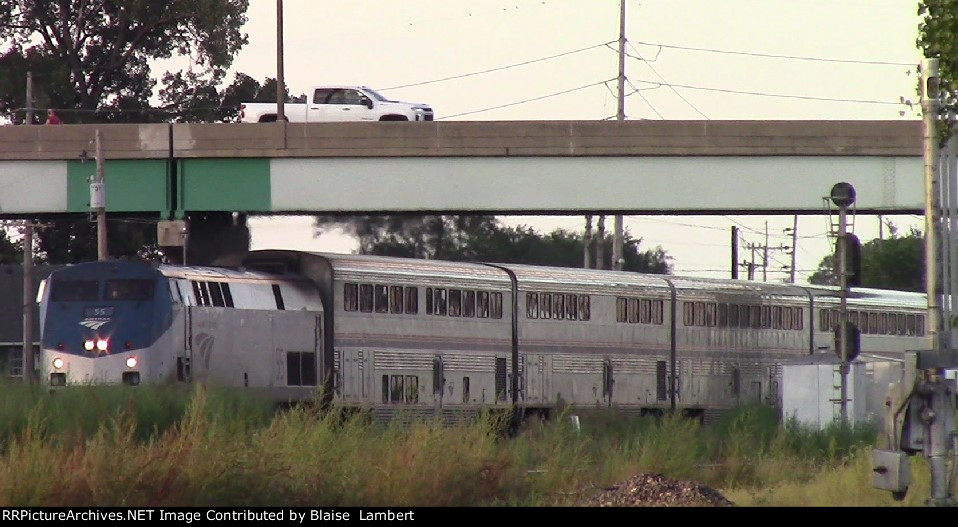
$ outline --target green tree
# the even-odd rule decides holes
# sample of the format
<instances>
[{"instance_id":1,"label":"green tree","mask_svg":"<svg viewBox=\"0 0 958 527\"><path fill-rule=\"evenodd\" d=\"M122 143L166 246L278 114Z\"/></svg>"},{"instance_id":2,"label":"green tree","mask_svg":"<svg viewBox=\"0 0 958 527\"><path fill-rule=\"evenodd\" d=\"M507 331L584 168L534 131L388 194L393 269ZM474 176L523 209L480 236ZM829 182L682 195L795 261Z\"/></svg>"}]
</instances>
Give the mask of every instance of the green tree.
<instances>
[{"instance_id":1,"label":"green tree","mask_svg":"<svg viewBox=\"0 0 958 527\"><path fill-rule=\"evenodd\" d=\"M42 260L50 264L67 264L98 260L96 223L84 217L76 220L63 220L43 226L37 230L37 248ZM151 221L131 218L109 218L107 231L108 237L107 243L110 257L121 259L156 258L159 254L156 244L156 226Z\"/></svg>"},{"instance_id":2,"label":"green tree","mask_svg":"<svg viewBox=\"0 0 958 527\"><path fill-rule=\"evenodd\" d=\"M121 113L117 118L116 109L131 110L138 123L149 117L148 102L156 85L149 61L172 58L173 54L192 57L191 78L197 85L218 84L248 37L240 31L245 21L249 0L147 0L130 1L108 0L0 0L0 62L15 66L0 84L0 101L6 114L25 105L23 89L27 68L38 73L35 89L39 102L55 107L76 110L75 114L62 116L66 122L105 121L130 119ZM93 115L94 110L110 112Z\"/></svg>"},{"instance_id":3,"label":"green tree","mask_svg":"<svg viewBox=\"0 0 958 527\"><path fill-rule=\"evenodd\" d=\"M918 5L918 15L922 17L919 27L919 35L916 44L926 58L939 58L940 78L940 85L944 98L944 104L941 111L945 114L958 110L958 50L958 4L953 0L919 0Z\"/></svg>"},{"instance_id":4,"label":"green tree","mask_svg":"<svg viewBox=\"0 0 958 527\"><path fill-rule=\"evenodd\" d=\"M23 253L21 243L12 241L9 236L9 230L0 227L0 264L21 264L23 261Z\"/></svg>"},{"instance_id":5,"label":"green tree","mask_svg":"<svg viewBox=\"0 0 958 527\"><path fill-rule=\"evenodd\" d=\"M225 122L238 120L241 102L276 102L276 78L266 78L262 84L242 73L237 73L232 84L220 90L213 81L201 78L191 73L176 72L167 74L164 78L165 87L158 93L164 108L176 109L176 113L169 113L172 122ZM306 96L291 97L288 87L284 85L285 103L306 102Z\"/></svg>"},{"instance_id":6,"label":"green tree","mask_svg":"<svg viewBox=\"0 0 958 527\"><path fill-rule=\"evenodd\" d=\"M882 240L878 239L872 240L862 245L862 287L919 292L925 292L924 276L924 241L922 233L916 229L912 229L904 236L899 235L894 226L890 225L892 234L889 238ZM828 255L820 262L818 270L811 276L810 283L824 285L838 285L838 278L835 272L835 255Z\"/></svg>"},{"instance_id":7,"label":"green tree","mask_svg":"<svg viewBox=\"0 0 958 527\"><path fill-rule=\"evenodd\" d=\"M26 112L16 111L26 106L25 87L28 70L33 73L34 107L66 109L60 115L64 122L209 122L234 118L238 111L238 101L230 107L224 107L229 96L239 99L255 96L261 86L242 74L227 88L218 90L239 49L248 41L241 29L246 20L247 0L0 0L0 114L22 123ZM53 220L37 233L40 253L51 263L68 263L96 259L96 229L86 217ZM155 224L147 218L121 218L109 215L108 242L111 257L131 257L157 254ZM190 56L190 69L155 75L151 68L151 62L176 56ZM161 105L153 108L150 102L158 85ZM193 230L202 231L203 225L196 225Z\"/></svg>"},{"instance_id":8,"label":"green tree","mask_svg":"<svg viewBox=\"0 0 958 527\"><path fill-rule=\"evenodd\" d=\"M584 248L583 235L559 229L543 236L529 226L505 227L494 216L484 215L366 215L362 216L317 216L316 225L318 235L337 228L358 239L360 246L359 253L364 254L459 261L478 261L568 267L581 267ZM624 271L665 274L670 272L669 257L662 248L640 251L641 239L634 239L627 232L624 237ZM611 235L605 245L606 261L611 261Z\"/></svg>"}]
</instances>

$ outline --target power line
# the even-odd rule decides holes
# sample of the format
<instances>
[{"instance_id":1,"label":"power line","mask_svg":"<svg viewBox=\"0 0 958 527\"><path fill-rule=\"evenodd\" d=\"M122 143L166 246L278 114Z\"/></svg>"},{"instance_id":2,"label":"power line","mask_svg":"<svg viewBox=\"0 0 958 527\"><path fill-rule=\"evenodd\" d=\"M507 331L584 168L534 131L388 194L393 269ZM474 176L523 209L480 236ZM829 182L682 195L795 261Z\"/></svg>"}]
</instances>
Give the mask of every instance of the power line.
<instances>
[{"instance_id":1,"label":"power line","mask_svg":"<svg viewBox=\"0 0 958 527\"><path fill-rule=\"evenodd\" d=\"M680 93L674 88L678 85L672 85L647 61L643 59L642 62L648 66L651 71L662 80L664 84L668 87L694 110L707 120L709 120L708 117ZM629 41L629 44L636 53L641 59L641 54Z\"/></svg>"},{"instance_id":2,"label":"power line","mask_svg":"<svg viewBox=\"0 0 958 527\"><path fill-rule=\"evenodd\" d=\"M640 80L639 82L653 84L664 85L669 87L737 94L769 97L824 101L887 105L902 105L902 101L883 101L845 98L838 98L811 96L788 94L780 94L727 89L679 84L670 84L663 82Z\"/></svg>"},{"instance_id":3,"label":"power line","mask_svg":"<svg viewBox=\"0 0 958 527\"><path fill-rule=\"evenodd\" d=\"M722 216L729 221L735 224L745 231L749 231L756 234L764 234L764 232L747 226L741 223L727 215ZM725 230L723 227L721 230Z\"/></svg>"},{"instance_id":4,"label":"power line","mask_svg":"<svg viewBox=\"0 0 958 527\"><path fill-rule=\"evenodd\" d=\"M716 227L712 226L691 224L658 219L656 218L632 215L629 215L628 218L636 220L644 220L668 224L681 226L698 228L715 230L726 231L727 229L723 227Z\"/></svg>"},{"instance_id":5,"label":"power line","mask_svg":"<svg viewBox=\"0 0 958 527\"><path fill-rule=\"evenodd\" d=\"M636 41L636 44L657 47L660 49L674 49L690 51L747 56L820 62L850 64L884 65L887 66L914 66L914 63L872 60L844 59L820 57L750 52L686 46L674 45L651 42Z\"/></svg>"},{"instance_id":6,"label":"power line","mask_svg":"<svg viewBox=\"0 0 958 527\"><path fill-rule=\"evenodd\" d=\"M604 84L610 82L615 79L611 79L585 85L570 89L541 96L523 100L496 106L451 115L440 118L441 119L446 119L484 112L513 106L557 96Z\"/></svg>"},{"instance_id":7,"label":"power line","mask_svg":"<svg viewBox=\"0 0 958 527\"><path fill-rule=\"evenodd\" d=\"M652 89L657 89L658 87L653 88L641 89L637 88L629 79L628 81L629 85L633 88L634 91L628 95L637 94L652 110L660 119L664 120L664 117L662 115L641 92L642 91Z\"/></svg>"},{"instance_id":8,"label":"power line","mask_svg":"<svg viewBox=\"0 0 958 527\"><path fill-rule=\"evenodd\" d=\"M607 46L612 42L607 42L566 52L537 59L512 64L505 66L458 75L425 81L386 88L381 89L384 91L394 90L418 86L458 79L494 72L527 65L566 56L601 47Z\"/></svg>"},{"instance_id":9,"label":"power line","mask_svg":"<svg viewBox=\"0 0 958 527\"><path fill-rule=\"evenodd\" d=\"M652 110L660 119L664 120L664 118L661 113L657 110L645 96L638 91L637 91L633 93L635 93L639 95L639 96Z\"/></svg>"}]
</instances>

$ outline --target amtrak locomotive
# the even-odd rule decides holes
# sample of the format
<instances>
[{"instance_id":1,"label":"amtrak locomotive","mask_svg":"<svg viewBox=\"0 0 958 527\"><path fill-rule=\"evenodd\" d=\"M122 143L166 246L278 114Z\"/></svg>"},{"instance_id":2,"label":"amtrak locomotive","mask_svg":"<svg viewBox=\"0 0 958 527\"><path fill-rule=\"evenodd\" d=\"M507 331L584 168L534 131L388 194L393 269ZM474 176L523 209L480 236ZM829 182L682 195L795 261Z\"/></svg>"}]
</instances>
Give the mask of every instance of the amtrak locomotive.
<instances>
[{"instance_id":1,"label":"amtrak locomotive","mask_svg":"<svg viewBox=\"0 0 958 527\"><path fill-rule=\"evenodd\" d=\"M781 363L792 358L833 351L839 301L835 288L505 264L487 264L283 251L255 251L219 267L186 267L115 261L87 263L62 268L47 279L40 292L42 338L41 365L44 381L56 386L92 383L124 384L201 382L260 390L279 401L309 400L319 395L341 404L366 407L386 416L396 411L451 417L496 407L548 413L559 405L611 407L639 413L676 409L704 417L751 399L781 405ZM850 317L862 331L862 353L891 356L925 346L925 295L857 288L848 301Z\"/></svg>"}]
</instances>

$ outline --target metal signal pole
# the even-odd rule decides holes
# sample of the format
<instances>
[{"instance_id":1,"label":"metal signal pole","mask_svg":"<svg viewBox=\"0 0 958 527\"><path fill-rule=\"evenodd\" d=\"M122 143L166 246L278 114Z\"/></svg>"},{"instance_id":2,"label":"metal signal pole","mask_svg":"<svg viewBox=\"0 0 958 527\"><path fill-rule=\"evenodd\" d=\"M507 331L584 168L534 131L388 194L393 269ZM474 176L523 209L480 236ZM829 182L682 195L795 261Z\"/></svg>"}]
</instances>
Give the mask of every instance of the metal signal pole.
<instances>
[{"instance_id":1,"label":"metal signal pole","mask_svg":"<svg viewBox=\"0 0 958 527\"><path fill-rule=\"evenodd\" d=\"M625 56L626 34L626 0L620 0L620 26L618 46L618 69L617 120L621 121L625 119ZM617 213L614 217L614 230L612 254L612 270L621 270L623 263L623 215Z\"/></svg>"},{"instance_id":2,"label":"metal signal pole","mask_svg":"<svg viewBox=\"0 0 958 527\"><path fill-rule=\"evenodd\" d=\"M847 225L847 206L839 206L839 245L841 249L839 253L839 276L840 296L839 319L839 344L841 351L840 376L841 374L840 399L841 420L844 426L848 424L847 392L848 392L847 379L850 369L848 357L848 341L846 328L847 314L848 280L847 266L848 262Z\"/></svg>"},{"instance_id":3,"label":"metal signal pole","mask_svg":"<svg viewBox=\"0 0 958 527\"><path fill-rule=\"evenodd\" d=\"M937 178L939 151L936 123L939 107L939 60L935 58L922 60L921 82L920 89L923 118L923 147L925 194L925 251L928 334L931 349L936 353L942 353L940 334L942 328L941 319L941 306L939 300L938 283L940 274L939 261L939 188Z\"/></svg>"}]
</instances>

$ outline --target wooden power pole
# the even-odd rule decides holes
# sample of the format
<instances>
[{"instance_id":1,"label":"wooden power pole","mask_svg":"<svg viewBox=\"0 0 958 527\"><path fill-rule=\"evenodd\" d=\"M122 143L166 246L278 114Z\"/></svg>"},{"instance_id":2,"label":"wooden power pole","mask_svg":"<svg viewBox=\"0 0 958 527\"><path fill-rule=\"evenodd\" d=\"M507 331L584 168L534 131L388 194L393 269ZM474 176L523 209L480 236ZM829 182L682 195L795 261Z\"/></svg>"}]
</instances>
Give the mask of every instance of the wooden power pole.
<instances>
[{"instance_id":1,"label":"wooden power pole","mask_svg":"<svg viewBox=\"0 0 958 527\"><path fill-rule=\"evenodd\" d=\"M96 212L97 230L97 247L98 261L108 260L107 230L105 207L106 193L105 195L104 172L104 159L100 132L98 128L95 133L96 175L94 182L91 186L91 208L94 208Z\"/></svg>"},{"instance_id":2,"label":"wooden power pole","mask_svg":"<svg viewBox=\"0 0 958 527\"><path fill-rule=\"evenodd\" d=\"M625 56L626 34L626 0L620 0L620 21L618 47L618 76L617 111L616 118L619 122L625 119ZM623 215L617 213L614 218L613 244L612 251L612 270L622 270L623 258Z\"/></svg>"}]
</instances>

